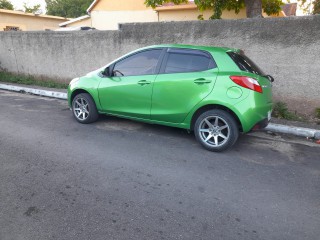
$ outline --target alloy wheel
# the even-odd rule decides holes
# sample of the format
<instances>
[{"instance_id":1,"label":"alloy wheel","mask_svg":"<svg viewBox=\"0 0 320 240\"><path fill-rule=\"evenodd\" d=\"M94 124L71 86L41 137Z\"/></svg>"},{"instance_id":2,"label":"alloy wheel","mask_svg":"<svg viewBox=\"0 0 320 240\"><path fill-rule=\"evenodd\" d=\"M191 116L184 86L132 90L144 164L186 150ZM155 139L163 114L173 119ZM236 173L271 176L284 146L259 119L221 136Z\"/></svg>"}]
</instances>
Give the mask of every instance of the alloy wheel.
<instances>
[{"instance_id":1,"label":"alloy wheel","mask_svg":"<svg viewBox=\"0 0 320 240\"><path fill-rule=\"evenodd\" d=\"M78 120L82 121L86 120L89 116L89 105L85 98L78 98L74 101L73 106L73 108L74 114Z\"/></svg>"},{"instance_id":2,"label":"alloy wheel","mask_svg":"<svg viewBox=\"0 0 320 240\"><path fill-rule=\"evenodd\" d=\"M200 138L205 144L210 146L211 147L218 147L224 145L228 140L230 136L230 128L228 124L223 118L216 116L209 116L205 118L204 118L201 122L198 129Z\"/></svg>"}]
</instances>

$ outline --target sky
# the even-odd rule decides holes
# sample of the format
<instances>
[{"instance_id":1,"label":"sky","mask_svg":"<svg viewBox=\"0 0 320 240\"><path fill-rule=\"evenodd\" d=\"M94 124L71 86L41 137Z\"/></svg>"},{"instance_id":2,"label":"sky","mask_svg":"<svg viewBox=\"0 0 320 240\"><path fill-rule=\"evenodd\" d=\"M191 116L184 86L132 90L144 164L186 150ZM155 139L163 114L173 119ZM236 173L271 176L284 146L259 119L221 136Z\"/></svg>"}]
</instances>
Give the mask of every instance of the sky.
<instances>
[{"instance_id":1,"label":"sky","mask_svg":"<svg viewBox=\"0 0 320 240\"><path fill-rule=\"evenodd\" d=\"M45 13L45 0L8 0L15 6L13 7L17 10L23 9L23 4L26 3L28 7L29 5L30 7L38 4L42 5L41 6L41 8Z\"/></svg>"}]
</instances>

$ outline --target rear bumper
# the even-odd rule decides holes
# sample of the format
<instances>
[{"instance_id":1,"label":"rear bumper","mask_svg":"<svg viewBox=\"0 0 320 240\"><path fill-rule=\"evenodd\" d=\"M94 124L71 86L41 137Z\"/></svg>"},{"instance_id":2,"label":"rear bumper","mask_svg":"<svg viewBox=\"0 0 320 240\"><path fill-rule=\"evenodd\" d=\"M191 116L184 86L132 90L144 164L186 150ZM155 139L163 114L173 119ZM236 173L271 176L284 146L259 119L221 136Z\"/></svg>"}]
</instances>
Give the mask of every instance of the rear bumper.
<instances>
[{"instance_id":1,"label":"rear bumper","mask_svg":"<svg viewBox=\"0 0 320 240\"><path fill-rule=\"evenodd\" d=\"M245 133L254 130L265 128L268 124L270 120L271 116L272 108L272 103L259 102L254 99L252 99L248 98L235 106L239 112L238 116L242 126L242 131Z\"/></svg>"},{"instance_id":2,"label":"rear bumper","mask_svg":"<svg viewBox=\"0 0 320 240\"><path fill-rule=\"evenodd\" d=\"M263 129L267 127L270 121L269 122L268 118L266 118L260 121L261 122L256 123L250 131L254 131Z\"/></svg>"}]
</instances>

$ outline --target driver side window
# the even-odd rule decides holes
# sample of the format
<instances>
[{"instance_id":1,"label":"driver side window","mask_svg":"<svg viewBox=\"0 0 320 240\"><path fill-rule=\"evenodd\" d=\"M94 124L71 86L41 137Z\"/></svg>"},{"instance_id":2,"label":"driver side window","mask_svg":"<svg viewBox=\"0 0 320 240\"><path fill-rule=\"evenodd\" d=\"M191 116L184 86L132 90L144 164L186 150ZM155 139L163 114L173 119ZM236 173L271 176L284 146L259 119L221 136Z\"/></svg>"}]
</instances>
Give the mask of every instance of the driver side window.
<instances>
[{"instance_id":1,"label":"driver side window","mask_svg":"<svg viewBox=\"0 0 320 240\"><path fill-rule=\"evenodd\" d=\"M154 50L149 50L141 52L138 53L130 56L116 63L113 70L115 76L130 76L147 75L151 75L156 74L156 69L162 50L163 49L152 49Z\"/></svg>"}]
</instances>

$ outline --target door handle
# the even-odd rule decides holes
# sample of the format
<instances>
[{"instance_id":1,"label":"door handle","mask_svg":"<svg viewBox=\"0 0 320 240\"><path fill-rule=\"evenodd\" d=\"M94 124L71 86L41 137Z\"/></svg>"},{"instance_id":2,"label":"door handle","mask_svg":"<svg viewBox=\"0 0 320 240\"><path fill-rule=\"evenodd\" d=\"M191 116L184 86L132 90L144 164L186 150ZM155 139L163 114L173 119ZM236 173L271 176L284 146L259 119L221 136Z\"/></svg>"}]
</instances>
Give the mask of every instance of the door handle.
<instances>
[{"instance_id":1,"label":"door handle","mask_svg":"<svg viewBox=\"0 0 320 240\"><path fill-rule=\"evenodd\" d=\"M146 85L151 84L151 81L144 80L140 80L139 82L138 80L138 84L142 86Z\"/></svg>"},{"instance_id":2,"label":"door handle","mask_svg":"<svg viewBox=\"0 0 320 240\"><path fill-rule=\"evenodd\" d=\"M195 80L194 79L194 83L199 84L211 83L213 81L204 78L200 78Z\"/></svg>"}]
</instances>

